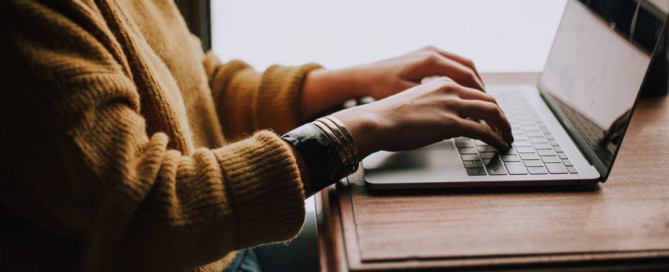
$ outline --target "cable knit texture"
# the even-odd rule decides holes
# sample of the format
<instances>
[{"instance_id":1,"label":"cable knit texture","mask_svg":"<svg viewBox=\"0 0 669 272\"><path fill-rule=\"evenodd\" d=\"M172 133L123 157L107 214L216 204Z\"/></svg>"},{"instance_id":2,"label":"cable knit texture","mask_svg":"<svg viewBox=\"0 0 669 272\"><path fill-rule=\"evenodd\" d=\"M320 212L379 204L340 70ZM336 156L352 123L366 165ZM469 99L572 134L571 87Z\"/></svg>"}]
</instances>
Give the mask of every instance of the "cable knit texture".
<instances>
[{"instance_id":1,"label":"cable knit texture","mask_svg":"<svg viewBox=\"0 0 669 272\"><path fill-rule=\"evenodd\" d=\"M0 0L0 151L0 271L221 271L239 249L292 238L299 231L304 219L304 194L296 164L287 146L275 133L282 133L298 125L300 88L305 75L318 65L291 67L274 66L260 74L241 61L222 62L211 53L202 52L199 41L189 33L173 2L169 0L124 0L34 1Z\"/></svg>"}]
</instances>

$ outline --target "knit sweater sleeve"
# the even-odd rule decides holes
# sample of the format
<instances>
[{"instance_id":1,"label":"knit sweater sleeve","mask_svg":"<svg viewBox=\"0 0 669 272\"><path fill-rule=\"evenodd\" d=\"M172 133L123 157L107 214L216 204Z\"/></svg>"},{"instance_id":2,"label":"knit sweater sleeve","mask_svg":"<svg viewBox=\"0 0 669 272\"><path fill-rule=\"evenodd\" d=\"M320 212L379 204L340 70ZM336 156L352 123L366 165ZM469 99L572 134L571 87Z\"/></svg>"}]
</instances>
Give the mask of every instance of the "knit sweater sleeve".
<instances>
[{"instance_id":1,"label":"knit sweater sleeve","mask_svg":"<svg viewBox=\"0 0 669 272\"><path fill-rule=\"evenodd\" d=\"M243 135L259 129L271 129L280 134L288 131L298 126L301 106L300 101L300 92L302 84L309 71L322 67L316 64L308 64L298 67L289 67L277 65L271 66L262 73L256 71L246 63L238 60L234 60L224 64L212 51L205 55L204 65L208 75L213 97L222 126L227 138L236 139Z\"/></svg>"},{"instance_id":2,"label":"knit sweater sleeve","mask_svg":"<svg viewBox=\"0 0 669 272\"><path fill-rule=\"evenodd\" d=\"M3 1L0 5L0 64L4 65L0 81L2 108L2 175L6 177L0 185L0 201L31 221L78 244L81 251L81 269L89 271L127 270L178 271L216 261L234 250L294 237L304 220L304 194L296 164L286 144L272 132L259 132L247 139L216 149L198 149L189 155L169 148L171 139L164 133L149 134L142 113L138 88L120 60L119 52L98 41L106 35L104 28L72 21L72 17L84 21L91 11L71 9L67 18L60 13L31 1Z\"/></svg>"}]
</instances>

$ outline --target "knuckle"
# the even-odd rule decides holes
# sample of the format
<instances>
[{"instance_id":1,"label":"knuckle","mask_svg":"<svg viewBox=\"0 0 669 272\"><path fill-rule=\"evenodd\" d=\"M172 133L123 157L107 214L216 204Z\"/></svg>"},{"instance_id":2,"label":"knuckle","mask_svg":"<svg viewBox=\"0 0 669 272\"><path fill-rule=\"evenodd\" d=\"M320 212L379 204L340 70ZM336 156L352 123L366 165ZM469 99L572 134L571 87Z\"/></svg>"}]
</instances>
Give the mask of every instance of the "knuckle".
<instances>
[{"instance_id":1,"label":"knuckle","mask_svg":"<svg viewBox=\"0 0 669 272\"><path fill-rule=\"evenodd\" d=\"M500 108L495 104L491 103L486 103L486 109L485 109L488 113L492 115L491 117L495 117L498 118L502 116L502 112Z\"/></svg>"},{"instance_id":2,"label":"knuckle","mask_svg":"<svg viewBox=\"0 0 669 272\"><path fill-rule=\"evenodd\" d=\"M440 77L437 79L436 80L441 86L452 85L454 84L453 80L448 77L447 77L443 76L445 77Z\"/></svg>"},{"instance_id":3,"label":"knuckle","mask_svg":"<svg viewBox=\"0 0 669 272\"><path fill-rule=\"evenodd\" d=\"M439 56L437 53L433 52L428 52L430 53L425 54L423 58L423 62L426 64L431 65L433 65L439 62L440 60Z\"/></svg>"},{"instance_id":4,"label":"knuckle","mask_svg":"<svg viewBox=\"0 0 669 272\"><path fill-rule=\"evenodd\" d=\"M466 77L468 81L473 82L477 82L477 77L475 73L472 69L467 69L466 73Z\"/></svg>"},{"instance_id":5,"label":"knuckle","mask_svg":"<svg viewBox=\"0 0 669 272\"><path fill-rule=\"evenodd\" d=\"M495 105L496 109L496 114L500 117L504 119L505 119L504 114L502 110L499 106Z\"/></svg>"},{"instance_id":6,"label":"knuckle","mask_svg":"<svg viewBox=\"0 0 669 272\"><path fill-rule=\"evenodd\" d=\"M435 51L437 50L435 46L431 45L429 45L424 47L420 50L425 51Z\"/></svg>"},{"instance_id":7,"label":"knuckle","mask_svg":"<svg viewBox=\"0 0 669 272\"><path fill-rule=\"evenodd\" d=\"M454 93L458 93L460 88L451 80L449 79L440 79L439 84L440 84L438 90L442 93L450 94Z\"/></svg>"},{"instance_id":8,"label":"knuckle","mask_svg":"<svg viewBox=\"0 0 669 272\"><path fill-rule=\"evenodd\" d=\"M464 57L463 62L465 65L470 67L473 68L475 67L475 62L474 64L473 60L466 58L465 59Z\"/></svg>"}]
</instances>

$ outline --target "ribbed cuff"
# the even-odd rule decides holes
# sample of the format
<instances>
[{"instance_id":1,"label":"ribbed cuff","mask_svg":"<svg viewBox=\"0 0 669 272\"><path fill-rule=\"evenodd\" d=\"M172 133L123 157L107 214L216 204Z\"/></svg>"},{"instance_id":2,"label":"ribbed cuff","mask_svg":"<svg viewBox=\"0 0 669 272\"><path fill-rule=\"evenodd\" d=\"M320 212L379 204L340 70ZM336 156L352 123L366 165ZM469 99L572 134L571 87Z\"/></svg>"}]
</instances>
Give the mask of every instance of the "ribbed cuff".
<instances>
[{"instance_id":1,"label":"ribbed cuff","mask_svg":"<svg viewBox=\"0 0 669 272\"><path fill-rule=\"evenodd\" d=\"M302 86L307 74L311 71L323 67L317 64L309 64L298 67L271 66L264 72L257 98L256 117L256 124L260 127L272 127L279 135L297 127L300 121L300 111L301 107L300 100Z\"/></svg>"},{"instance_id":2,"label":"ribbed cuff","mask_svg":"<svg viewBox=\"0 0 669 272\"><path fill-rule=\"evenodd\" d=\"M303 223L305 215L304 204L304 192L296 163L286 144L276 134L266 131L260 131L250 138L225 147L215 154L223 170L227 189L230 196L231 206L238 213L239 235L238 248L246 248L260 244L290 239L298 233Z\"/></svg>"}]
</instances>

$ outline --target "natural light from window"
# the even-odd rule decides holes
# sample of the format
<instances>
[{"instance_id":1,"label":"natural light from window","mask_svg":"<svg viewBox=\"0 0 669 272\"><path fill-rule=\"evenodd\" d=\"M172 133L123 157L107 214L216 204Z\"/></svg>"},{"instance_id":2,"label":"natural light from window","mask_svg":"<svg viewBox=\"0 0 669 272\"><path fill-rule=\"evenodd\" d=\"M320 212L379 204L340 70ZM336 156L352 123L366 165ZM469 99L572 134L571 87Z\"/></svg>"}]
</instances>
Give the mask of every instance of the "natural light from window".
<instances>
[{"instance_id":1,"label":"natural light from window","mask_svg":"<svg viewBox=\"0 0 669 272\"><path fill-rule=\"evenodd\" d=\"M317 62L329 68L336 68L365 63L398 55L428 45L434 45L473 59L481 72L537 72L542 70L566 2L565 0L325 0L213 0L212 5L212 20L213 50L225 60L236 59L245 60L259 70L273 64L298 65L309 62Z\"/></svg>"}]
</instances>

